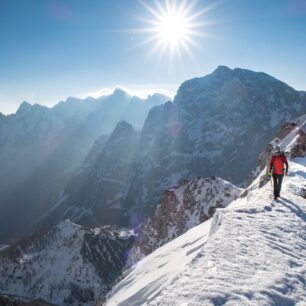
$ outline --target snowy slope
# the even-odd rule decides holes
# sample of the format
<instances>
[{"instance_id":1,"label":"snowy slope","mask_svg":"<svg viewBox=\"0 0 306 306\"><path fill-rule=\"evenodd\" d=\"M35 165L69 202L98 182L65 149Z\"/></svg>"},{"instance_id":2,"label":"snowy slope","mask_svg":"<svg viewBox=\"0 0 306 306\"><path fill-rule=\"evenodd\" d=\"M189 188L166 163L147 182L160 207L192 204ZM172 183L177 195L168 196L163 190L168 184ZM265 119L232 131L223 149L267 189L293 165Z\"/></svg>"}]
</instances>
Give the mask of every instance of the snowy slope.
<instances>
[{"instance_id":1,"label":"snowy slope","mask_svg":"<svg viewBox=\"0 0 306 306\"><path fill-rule=\"evenodd\" d=\"M120 273L125 263L126 253L135 239L129 234L110 227L105 227L92 229L83 227L66 219L49 230L32 236L0 251L0 292L31 299L39 298L58 305L95 305L95 302L100 295L109 290L109 287Z\"/></svg>"},{"instance_id":2,"label":"snowy slope","mask_svg":"<svg viewBox=\"0 0 306 306\"><path fill-rule=\"evenodd\" d=\"M306 305L305 279L306 275L306 201L305 197L306 183L306 150L304 157L293 158L289 161L290 166L289 175L284 180L282 198L277 202L273 200L271 186L269 182L262 187L258 187L259 176L250 187L247 196L238 199L224 209L218 209L212 220L207 221L192 229L176 239L160 248L136 264L129 274L113 289L106 305L244 305ZM300 125L285 138L282 143L282 148L291 151L298 142L298 133L305 128L305 121L301 121Z\"/></svg>"},{"instance_id":3,"label":"snowy slope","mask_svg":"<svg viewBox=\"0 0 306 306\"><path fill-rule=\"evenodd\" d=\"M209 237L209 233L211 220L209 220L191 229L186 233L158 249L151 254L140 261L135 265L133 269L123 281L116 285L112 291L111 296L106 305L122 305L140 305L154 298L173 283L176 279L194 259Z\"/></svg>"}]
</instances>

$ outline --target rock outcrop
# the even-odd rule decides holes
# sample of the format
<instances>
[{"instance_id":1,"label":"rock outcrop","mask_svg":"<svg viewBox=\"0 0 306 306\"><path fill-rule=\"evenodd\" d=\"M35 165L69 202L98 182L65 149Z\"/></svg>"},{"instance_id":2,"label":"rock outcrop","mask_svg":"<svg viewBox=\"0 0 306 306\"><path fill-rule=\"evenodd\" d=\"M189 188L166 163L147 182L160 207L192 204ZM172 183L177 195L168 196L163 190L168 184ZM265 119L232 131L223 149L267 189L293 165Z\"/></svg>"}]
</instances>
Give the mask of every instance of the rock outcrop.
<instances>
[{"instance_id":1,"label":"rock outcrop","mask_svg":"<svg viewBox=\"0 0 306 306\"><path fill-rule=\"evenodd\" d=\"M128 266L135 263L156 249L184 233L191 228L207 220L212 217L216 209L225 207L239 196L241 189L217 177L211 177L209 178L197 178L190 181L184 180L177 186L169 189L165 191L162 202L157 207L148 220L141 225L134 245L129 254Z\"/></svg>"}]
</instances>

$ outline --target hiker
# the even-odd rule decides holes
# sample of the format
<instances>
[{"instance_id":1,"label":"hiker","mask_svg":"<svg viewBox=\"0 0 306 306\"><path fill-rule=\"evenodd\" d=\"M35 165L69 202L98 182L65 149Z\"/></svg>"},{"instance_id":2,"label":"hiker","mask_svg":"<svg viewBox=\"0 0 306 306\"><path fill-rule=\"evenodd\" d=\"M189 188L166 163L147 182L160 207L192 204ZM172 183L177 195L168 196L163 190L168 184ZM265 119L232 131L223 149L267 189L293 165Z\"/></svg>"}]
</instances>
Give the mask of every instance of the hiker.
<instances>
[{"instance_id":1,"label":"hiker","mask_svg":"<svg viewBox=\"0 0 306 306\"><path fill-rule=\"evenodd\" d=\"M279 146L276 146L274 150L273 151L273 155L270 162L270 167L268 175L271 176L271 172L272 174L274 185L274 199L276 200L280 195L281 187L284 174L287 175L288 173L288 168L289 168L287 159L284 153L284 152L281 151ZM284 164L286 167L286 169L284 169Z\"/></svg>"}]
</instances>

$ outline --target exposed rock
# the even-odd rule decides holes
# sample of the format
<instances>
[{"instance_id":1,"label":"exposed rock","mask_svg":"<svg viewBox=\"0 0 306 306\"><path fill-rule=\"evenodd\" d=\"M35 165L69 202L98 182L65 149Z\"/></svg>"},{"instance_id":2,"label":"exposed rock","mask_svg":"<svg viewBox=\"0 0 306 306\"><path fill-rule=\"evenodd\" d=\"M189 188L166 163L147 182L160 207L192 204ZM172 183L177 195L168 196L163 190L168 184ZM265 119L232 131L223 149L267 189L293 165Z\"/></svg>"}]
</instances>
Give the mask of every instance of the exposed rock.
<instances>
[{"instance_id":1,"label":"exposed rock","mask_svg":"<svg viewBox=\"0 0 306 306\"><path fill-rule=\"evenodd\" d=\"M213 177L209 178L197 178L190 181L185 180L181 181L179 185L165 191L162 202L156 209L148 220L140 227L136 241L129 255L128 265L132 265L142 258L161 246L186 232L189 229L211 218L217 208L224 208L240 194L241 190L233 185L219 178Z\"/></svg>"}]
</instances>

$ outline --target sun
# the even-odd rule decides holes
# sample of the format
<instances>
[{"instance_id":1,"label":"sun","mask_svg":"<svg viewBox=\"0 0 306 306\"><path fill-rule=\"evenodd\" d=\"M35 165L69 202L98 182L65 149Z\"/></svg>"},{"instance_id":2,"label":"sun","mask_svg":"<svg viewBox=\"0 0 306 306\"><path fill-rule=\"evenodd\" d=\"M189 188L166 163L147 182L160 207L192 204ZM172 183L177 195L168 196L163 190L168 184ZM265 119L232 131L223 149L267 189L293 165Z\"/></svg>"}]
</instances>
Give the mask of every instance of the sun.
<instances>
[{"instance_id":1,"label":"sun","mask_svg":"<svg viewBox=\"0 0 306 306\"><path fill-rule=\"evenodd\" d=\"M175 0L166 0L162 2L155 0L154 6L150 6L142 0L141 3L150 14L151 18L143 19L148 25L148 27L144 27L139 31L149 34L146 40L142 44L150 43L152 46L150 54L152 55L158 52L162 54L167 53L172 57L177 54L180 57L183 52L187 52L190 56L194 56L192 50L200 47L196 40L197 37L206 36L204 37L210 36L204 30L204 26L209 24L200 19L205 12L210 10L212 6L203 8L194 13L193 11L196 1L188 0L183 0L179 2Z\"/></svg>"},{"instance_id":2,"label":"sun","mask_svg":"<svg viewBox=\"0 0 306 306\"><path fill-rule=\"evenodd\" d=\"M155 31L160 40L165 44L173 45L174 44L181 44L185 42L187 38L189 25L187 19L185 15L181 13L176 11L167 12L157 20L156 25Z\"/></svg>"}]
</instances>

